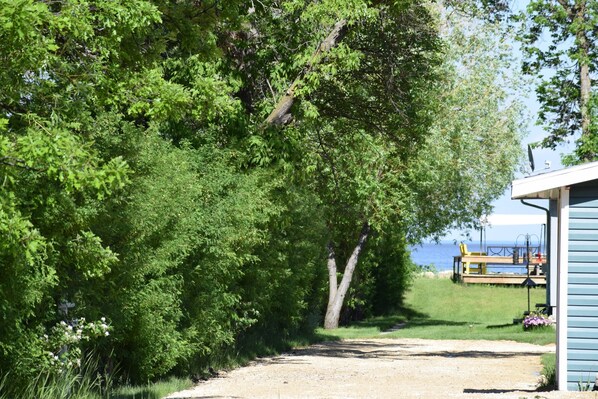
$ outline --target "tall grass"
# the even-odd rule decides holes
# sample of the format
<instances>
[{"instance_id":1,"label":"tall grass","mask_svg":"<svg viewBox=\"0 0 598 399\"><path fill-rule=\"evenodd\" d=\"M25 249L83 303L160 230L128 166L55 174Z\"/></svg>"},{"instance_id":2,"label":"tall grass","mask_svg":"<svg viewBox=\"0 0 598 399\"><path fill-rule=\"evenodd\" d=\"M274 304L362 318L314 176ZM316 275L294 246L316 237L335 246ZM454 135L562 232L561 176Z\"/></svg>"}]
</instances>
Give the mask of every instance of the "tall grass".
<instances>
[{"instance_id":1,"label":"tall grass","mask_svg":"<svg viewBox=\"0 0 598 399\"><path fill-rule=\"evenodd\" d=\"M540 390L552 390L556 389L557 385L556 376L556 353L547 353L542 355L541 361L543 366L542 373L542 378L540 382Z\"/></svg>"},{"instance_id":2,"label":"tall grass","mask_svg":"<svg viewBox=\"0 0 598 399\"><path fill-rule=\"evenodd\" d=\"M397 315L370 319L351 326L330 331L319 331L333 338L379 338L384 337L395 338L466 339L510 340L540 344L555 343L556 335L553 329L524 331L521 324L513 324L513 319L522 318L523 313L527 308L527 293L526 288L507 286L471 285L456 284L447 279L439 279L417 278L406 295L402 309ZM545 288L536 288L531 290L531 305L545 302ZM386 330L396 326L397 330L384 334Z\"/></svg>"},{"instance_id":3,"label":"tall grass","mask_svg":"<svg viewBox=\"0 0 598 399\"><path fill-rule=\"evenodd\" d=\"M54 375L46 373L41 373L36 377L25 383L15 384L11 379L10 373L3 375L0 379L0 399L128 399L160 399L171 393L189 388L193 385L190 379L172 378L139 386L133 386L124 384L117 386L110 374L97 373L98 363L92 359L87 359L80 370L68 369L58 375Z\"/></svg>"},{"instance_id":4,"label":"tall grass","mask_svg":"<svg viewBox=\"0 0 598 399\"><path fill-rule=\"evenodd\" d=\"M46 373L40 373L34 378L22 385L22 383L12 384L10 373L4 375L0 383L0 399L32 399L30 398L59 399L65 398L72 399L110 399L109 393L111 388L111 381L97 373L92 372L90 368L84 368L79 372L69 369L58 375Z\"/></svg>"}]
</instances>

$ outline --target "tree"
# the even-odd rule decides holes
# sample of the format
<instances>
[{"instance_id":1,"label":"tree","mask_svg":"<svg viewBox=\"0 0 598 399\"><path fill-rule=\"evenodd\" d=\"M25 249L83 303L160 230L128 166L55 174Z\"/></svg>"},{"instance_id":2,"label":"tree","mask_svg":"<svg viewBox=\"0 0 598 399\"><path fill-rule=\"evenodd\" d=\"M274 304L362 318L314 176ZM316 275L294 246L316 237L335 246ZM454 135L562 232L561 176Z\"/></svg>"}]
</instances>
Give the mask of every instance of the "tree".
<instances>
[{"instance_id":1,"label":"tree","mask_svg":"<svg viewBox=\"0 0 598 399\"><path fill-rule=\"evenodd\" d=\"M493 139L474 149L488 155L490 170L501 170L501 177L476 184L477 180L459 180L459 164L428 163L432 170L426 170L427 157L437 155L430 150L419 159L417 153L425 148L435 148L431 142L425 143L433 117L448 118L446 111L434 106L450 99L437 90L441 75L448 71L437 68L438 40L428 10L418 2L406 1L399 4L371 6L363 18L338 14L330 16L324 32L306 25L307 32L318 31L314 45L318 50L324 42L326 52L305 50L296 62L304 68L294 74L278 63L264 69L277 71L277 79L271 85L268 78L254 79L259 73L251 73L254 82L247 84L246 98L255 100L256 93L282 92L268 120L286 124L280 135L270 129L251 137L252 149L258 152L256 159L271 161L282 154L272 149L292 148L301 156L287 159L300 164L297 168L320 198L324 208L329 233L328 254L329 298L325 321L326 328L336 327L360 256L372 231L384 235L383 228L390 228L386 221L398 214L413 240L443 231L451 224L472 223L488 206L489 201L497 195L497 187L504 184L519 156L503 159L517 142L517 134L513 134L517 112L501 112L504 90L489 98L486 111L495 112L496 119L489 118L479 128L497 128L507 132L501 138L511 137L500 156L492 149ZM453 212L447 205L441 217L436 217L429 208L416 202L436 188L452 197L446 202L461 204L463 191L451 192L443 188L441 176L450 178L475 197ZM329 15L334 8L321 9L313 5L304 10L282 7L274 18L283 21L290 18L301 20ZM460 142L468 143L465 110L458 125L451 134ZM252 68L258 50L244 51L243 68ZM265 19L255 22L254 40L265 41L268 36L262 35ZM272 36L273 44L265 48L294 48L297 44L280 45L289 38ZM500 83L493 79L491 70L483 70L490 80L488 90L495 89ZM449 148L455 159L463 156L462 148ZM339 260L344 264L342 280L338 282ZM451 58L451 77L458 67ZM456 102L458 97L471 93L459 92L451 100ZM419 188L414 185L416 173L421 180ZM475 113L469 121L485 118ZM292 39L301 44L301 36L296 34ZM449 82L449 93L457 83ZM446 130L433 137L444 137ZM429 103L435 94L440 97Z\"/></svg>"},{"instance_id":2,"label":"tree","mask_svg":"<svg viewBox=\"0 0 598 399\"><path fill-rule=\"evenodd\" d=\"M423 138L429 121L418 111L426 107L425 84L434 80L432 68L436 60L437 43L435 31L428 23L428 11L416 2L405 2L394 7L382 8L375 17L349 28L340 46L334 49L340 53L330 58L339 64L322 68L328 76L317 78L315 87L310 87L304 98L305 120L310 122L311 132L307 138L314 152L311 157L313 165L305 167L313 172L314 189L324 201L329 232L328 254L329 298L324 324L325 328L334 328L338 326L341 309L345 301L359 258L372 231L400 207L403 193L395 185L397 178ZM337 280L339 259L344 263L341 282ZM341 55L348 59L340 66Z\"/></svg>"},{"instance_id":3,"label":"tree","mask_svg":"<svg viewBox=\"0 0 598 399\"><path fill-rule=\"evenodd\" d=\"M541 81L536 93L541 106L538 120L548 129L548 135L539 145L552 149L572 136L577 136L577 147L574 154L564 161L571 163L586 162L596 159L598 152L598 143L595 124L593 120L594 106L592 83L596 68L596 32L595 28L598 14L598 4L591 0L533 0L519 17L523 23L520 37L526 59L522 67L525 73L540 77ZM549 44L544 44L547 39Z\"/></svg>"},{"instance_id":4,"label":"tree","mask_svg":"<svg viewBox=\"0 0 598 399\"><path fill-rule=\"evenodd\" d=\"M507 78L510 65L510 49L501 42L498 25L452 17L441 30L445 40L445 62L439 65L429 64L431 75L404 73L411 78L408 84L422 83L433 77L435 84L427 89L419 88L419 93L433 99L432 104L412 98L396 98L381 90L391 100L387 103L407 109L412 106L428 110L433 116L432 120L414 117L409 120L422 130L410 130L404 125L393 124L382 115L374 117L368 113L369 107L357 96L344 104L342 93L324 85L325 90L314 95L312 101L318 108L318 120L320 124L329 111L336 118L329 128L319 128L314 139L319 165L314 179L319 182L318 192L327 199L324 203L331 207L327 221L333 237L328 245L329 299L325 321L325 328L335 328L361 253L373 230L384 238L386 229L404 230L411 243L432 235L440 235L449 228L475 225L481 215L489 211L490 203L503 192L521 158L520 142L522 131L520 104L509 99L510 91L518 81ZM350 118L343 112L345 104L358 104L361 115ZM339 256L346 261L342 279L338 282L336 261ZM356 121L365 121L361 129L349 134ZM328 102L321 104L316 101L317 95L328 96ZM396 91L404 81L396 80ZM348 43L351 39L349 32L344 43ZM365 90L355 83L356 91ZM326 104L335 104L333 111ZM426 65L421 59L417 66ZM366 75L355 74L365 80ZM357 245L348 245L356 239ZM392 64L386 59L384 65Z\"/></svg>"},{"instance_id":5,"label":"tree","mask_svg":"<svg viewBox=\"0 0 598 399\"><path fill-rule=\"evenodd\" d=\"M325 211L325 220L328 227L329 244L338 259L348 260L355 247L357 252L350 267L345 267L345 284L331 286L331 291L338 293L334 313L338 313L349 285L351 272L366 241L371 220L380 218L393 207L392 200L383 198L386 191L377 189L386 178L385 173L391 176L409 156L410 151L424 138L427 115L421 111L428 100L425 95L426 84L432 82L431 65L436 62L436 32L430 22L428 11L417 1L380 2L348 1L326 1L303 4L299 2L255 3L244 31L229 36L226 47L243 83L239 95L246 110L255 115L263 114L265 122L244 140L248 147L248 164L256 166L279 165L294 171L293 178L306 184L319 198ZM329 282L336 282L336 272L331 268Z\"/></svg>"},{"instance_id":6,"label":"tree","mask_svg":"<svg viewBox=\"0 0 598 399\"><path fill-rule=\"evenodd\" d=\"M512 179L523 155L520 143L525 134L526 125L524 121L523 105L519 98L523 97L526 82L516 68L512 47L513 40L508 31L504 32L502 23L475 19L443 7L439 4L436 9L440 22L440 31L445 43L445 61L439 68L439 75L446 77L436 87L435 97L437 102L434 114L435 118L425 142L407 174L407 179L412 195L410 212L406 213L407 232L411 242L427 236L439 237L449 229L479 227L479 217L491 213L491 202L502 194Z\"/></svg>"}]
</instances>

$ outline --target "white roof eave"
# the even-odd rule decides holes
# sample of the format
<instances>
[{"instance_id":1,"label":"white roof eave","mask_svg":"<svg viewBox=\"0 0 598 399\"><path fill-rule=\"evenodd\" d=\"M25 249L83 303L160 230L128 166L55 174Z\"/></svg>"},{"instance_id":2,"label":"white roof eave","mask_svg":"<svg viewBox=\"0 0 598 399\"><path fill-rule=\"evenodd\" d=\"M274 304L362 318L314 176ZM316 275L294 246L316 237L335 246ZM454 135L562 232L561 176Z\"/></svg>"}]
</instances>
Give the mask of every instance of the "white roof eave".
<instances>
[{"instance_id":1,"label":"white roof eave","mask_svg":"<svg viewBox=\"0 0 598 399\"><path fill-rule=\"evenodd\" d=\"M512 199L553 199L557 198L559 188L598 179L598 162L592 162L568 168L515 180L512 183Z\"/></svg>"}]
</instances>

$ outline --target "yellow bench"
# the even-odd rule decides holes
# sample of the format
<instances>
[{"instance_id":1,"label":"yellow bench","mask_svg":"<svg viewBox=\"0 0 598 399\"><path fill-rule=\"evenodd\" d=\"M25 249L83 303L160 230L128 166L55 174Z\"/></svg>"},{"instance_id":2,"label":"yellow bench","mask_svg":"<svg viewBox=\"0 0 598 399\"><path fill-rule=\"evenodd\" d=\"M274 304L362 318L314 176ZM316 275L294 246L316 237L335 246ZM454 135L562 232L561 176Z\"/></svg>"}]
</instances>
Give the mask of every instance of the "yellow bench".
<instances>
[{"instance_id":1,"label":"yellow bench","mask_svg":"<svg viewBox=\"0 0 598 399\"><path fill-rule=\"evenodd\" d=\"M469 274L473 271L479 274L486 274L487 270L486 263L476 262L463 262L463 274ZM461 257L470 256L485 256L488 255L484 252L476 252L468 251L467 245L464 243L460 243L459 248L460 246ZM477 265L473 268L472 265Z\"/></svg>"}]
</instances>

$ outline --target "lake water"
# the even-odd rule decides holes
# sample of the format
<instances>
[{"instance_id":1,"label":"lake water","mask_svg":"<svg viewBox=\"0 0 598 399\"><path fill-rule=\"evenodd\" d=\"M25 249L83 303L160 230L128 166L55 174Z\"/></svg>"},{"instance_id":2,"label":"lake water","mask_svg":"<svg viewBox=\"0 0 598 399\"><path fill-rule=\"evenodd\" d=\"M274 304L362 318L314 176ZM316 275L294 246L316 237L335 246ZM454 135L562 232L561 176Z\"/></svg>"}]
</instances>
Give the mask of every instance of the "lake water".
<instances>
[{"instance_id":1,"label":"lake water","mask_svg":"<svg viewBox=\"0 0 598 399\"><path fill-rule=\"evenodd\" d=\"M442 242L438 244L434 243L425 243L421 245L410 247L411 253L411 258L415 264L422 266L433 265L437 271L452 270L453 264L453 257L460 255L459 244L451 242ZM501 270L503 268L494 267L492 272L498 272L525 273L525 268L518 269L512 268ZM512 246L513 242L492 242L488 241L486 245L507 246ZM469 251L479 251L480 245L478 244L469 242L467 245Z\"/></svg>"}]
</instances>

